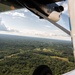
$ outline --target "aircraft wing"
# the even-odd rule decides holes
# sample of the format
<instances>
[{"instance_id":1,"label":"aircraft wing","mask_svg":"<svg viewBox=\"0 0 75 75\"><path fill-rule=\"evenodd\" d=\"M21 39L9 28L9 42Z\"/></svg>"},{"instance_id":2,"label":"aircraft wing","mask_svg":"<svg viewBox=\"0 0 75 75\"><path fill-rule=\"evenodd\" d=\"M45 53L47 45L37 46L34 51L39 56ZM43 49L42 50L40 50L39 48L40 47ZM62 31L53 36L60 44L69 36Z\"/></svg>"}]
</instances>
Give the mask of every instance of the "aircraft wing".
<instances>
[{"instance_id":1,"label":"aircraft wing","mask_svg":"<svg viewBox=\"0 0 75 75\"><path fill-rule=\"evenodd\" d=\"M75 70L71 71L67 73L61 75L75 75Z\"/></svg>"},{"instance_id":2,"label":"aircraft wing","mask_svg":"<svg viewBox=\"0 0 75 75\"><path fill-rule=\"evenodd\" d=\"M54 3L60 1L64 1L62 0L0 0L0 13L2 11L3 12L4 11L16 9L20 8L24 8L26 4L29 8L30 5L30 7L34 7L32 3L32 2L36 2L36 3L44 5Z\"/></svg>"},{"instance_id":3,"label":"aircraft wing","mask_svg":"<svg viewBox=\"0 0 75 75\"><path fill-rule=\"evenodd\" d=\"M65 9L61 6L59 6L54 2L63 1L65 0L0 0L0 12L3 12L9 10L13 10L21 8L26 8L30 10L32 12L38 16L40 17L38 18L45 18L43 17L37 13L38 10L40 12L52 20L56 22L57 21L61 18L60 17L61 12ZM53 16L56 15L57 15L57 17ZM36 9L37 11L35 11ZM34 11L34 9L35 9L35 10Z\"/></svg>"}]
</instances>

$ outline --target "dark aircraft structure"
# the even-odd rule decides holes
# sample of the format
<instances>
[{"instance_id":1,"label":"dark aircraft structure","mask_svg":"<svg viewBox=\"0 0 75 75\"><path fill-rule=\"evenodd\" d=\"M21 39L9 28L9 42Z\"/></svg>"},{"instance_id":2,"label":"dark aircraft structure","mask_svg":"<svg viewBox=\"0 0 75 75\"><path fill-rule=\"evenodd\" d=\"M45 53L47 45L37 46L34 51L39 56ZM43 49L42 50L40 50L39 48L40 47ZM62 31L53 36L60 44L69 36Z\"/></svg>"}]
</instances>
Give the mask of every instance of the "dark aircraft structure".
<instances>
[{"instance_id":1,"label":"dark aircraft structure","mask_svg":"<svg viewBox=\"0 0 75 75\"><path fill-rule=\"evenodd\" d=\"M0 0L0 3L4 5L3 7L4 7L4 10L1 10L1 11L12 10L17 8L18 9L18 8L25 8L25 7L38 16L39 16L39 18L44 18L44 17L42 17L41 15L39 15L39 13L37 11L41 12L43 14L52 20L55 21L55 22L58 21L60 19L60 14L61 14L61 12L64 10L63 6L58 6L55 2L58 2L58 1L63 1L63 0ZM54 15L56 15L55 19L54 19ZM7 5L5 6L5 5ZM8 6L10 6L8 7ZM35 9L37 9L35 10ZM36 10L38 10L36 11ZM7 7L6 6L7 6ZM7 9L6 9L7 8Z\"/></svg>"}]
</instances>

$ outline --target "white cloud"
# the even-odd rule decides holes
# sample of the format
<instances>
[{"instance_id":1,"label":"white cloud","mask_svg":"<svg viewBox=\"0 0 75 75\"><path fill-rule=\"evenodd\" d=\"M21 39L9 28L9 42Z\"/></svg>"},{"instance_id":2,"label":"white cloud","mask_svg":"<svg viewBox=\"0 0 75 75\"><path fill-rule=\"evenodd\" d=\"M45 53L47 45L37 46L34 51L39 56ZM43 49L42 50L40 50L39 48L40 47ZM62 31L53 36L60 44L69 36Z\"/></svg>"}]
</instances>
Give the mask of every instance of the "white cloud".
<instances>
[{"instance_id":1,"label":"white cloud","mask_svg":"<svg viewBox=\"0 0 75 75\"><path fill-rule=\"evenodd\" d=\"M29 36L39 37L46 38L59 39L62 40L60 39L65 40L71 40L70 36L69 38L68 35L57 35L61 32L59 30L55 30L52 32L48 32L50 33L40 31L34 30L26 30L22 32L25 32L21 34L27 36Z\"/></svg>"},{"instance_id":2,"label":"white cloud","mask_svg":"<svg viewBox=\"0 0 75 75\"><path fill-rule=\"evenodd\" d=\"M7 28L7 31L10 32L19 33L20 31L15 29Z\"/></svg>"},{"instance_id":3,"label":"white cloud","mask_svg":"<svg viewBox=\"0 0 75 75\"><path fill-rule=\"evenodd\" d=\"M36 37L49 38L58 39L69 40L70 38L70 37L62 35L58 35L57 36L57 32L59 34L61 32L58 30L54 30L53 32L49 32L48 34L48 32L44 32L36 30L29 30L27 29L19 31L15 29L12 29L7 27L6 29L8 29L6 31L2 32L0 30L0 33L10 34L24 36L31 36Z\"/></svg>"},{"instance_id":4,"label":"white cloud","mask_svg":"<svg viewBox=\"0 0 75 75\"><path fill-rule=\"evenodd\" d=\"M0 31L7 31L7 29L5 25L4 26L4 21L0 20Z\"/></svg>"},{"instance_id":5,"label":"white cloud","mask_svg":"<svg viewBox=\"0 0 75 75\"><path fill-rule=\"evenodd\" d=\"M12 29L8 27L7 28L3 20L0 20L0 32L3 31L10 32L14 32L19 33L19 31L15 29Z\"/></svg>"},{"instance_id":6,"label":"white cloud","mask_svg":"<svg viewBox=\"0 0 75 75\"><path fill-rule=\"evenodd\" d=\"M21 13L15 12L10 14L15 17L15 16L20 17L25 17L24 13Z\"/></svg>"},{"instance_id":7,"label":"white cloud","mask_svg":"<svg viewBox=\"0 0 75 75\"><path fill-rule=\"evenodd\" d=\"M10 32L19 33L19 31L15 29L12 29L7 27L3 24L1 25L0 26L0 31L5 31L9 33Z\"/></svg>"},{"instance_id":8,"label":"white cloud","mask_svg":"<svg viewBox=\"0 0 75 75\"><path fill-rule=\"evenodd\" d=\"M24 18L27 17L23 14L25 13L21 13L14 11L10 11L12 12L5 12L0 14L12 15L10 16L15 17L20 17Z\"/></svg>"},{"instance_id":9,"label":"white cloud","mask_svg":"<svg viewBox=\"0 0 75 75\"><path fill-rule=\"evenodd\" d=\"M0 25L0 31L7 31L7 29L5 25Z\"/></svg>"}]
</instances>

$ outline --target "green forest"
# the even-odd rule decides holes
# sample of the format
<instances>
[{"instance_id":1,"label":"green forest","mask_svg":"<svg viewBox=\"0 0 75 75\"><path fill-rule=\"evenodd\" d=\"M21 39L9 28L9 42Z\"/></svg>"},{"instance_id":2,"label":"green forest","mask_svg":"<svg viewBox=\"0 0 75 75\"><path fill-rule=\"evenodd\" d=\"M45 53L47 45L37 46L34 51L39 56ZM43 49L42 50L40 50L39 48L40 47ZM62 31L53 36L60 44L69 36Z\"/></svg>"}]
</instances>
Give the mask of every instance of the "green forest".
<instances>
[{"instance_id":1,"label":"green forest","mask_svg":"<svg viewBox=\"0 0 75 75\"><path fill-rule=\"evenodd\" d=\"M49 66L52 71L54 75L60 75L70 71L74 69L75 69L75 65L74 61L73 54L72 42L70 41L55 40L51 39L41 38L28 37L18 36L8 35L4 35L0 34L0 75L32 75L34 71L36 68L37 67L40 65L45 65Z\"/></svg>"}]
</instances>

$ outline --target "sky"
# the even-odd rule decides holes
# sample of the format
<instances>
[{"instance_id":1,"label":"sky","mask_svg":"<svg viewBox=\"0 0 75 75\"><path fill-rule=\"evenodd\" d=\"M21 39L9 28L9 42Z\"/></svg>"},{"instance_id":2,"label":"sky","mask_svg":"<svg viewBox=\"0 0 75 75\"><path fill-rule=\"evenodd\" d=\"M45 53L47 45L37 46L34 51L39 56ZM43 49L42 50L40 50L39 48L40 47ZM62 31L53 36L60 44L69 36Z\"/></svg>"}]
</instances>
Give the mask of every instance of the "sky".
<instances>
[{"instance_id":1,"label":"sky","mask_svg":"<svg viewBox=\"0 0 75 75\"><path fill-rule=\"evenodd\" d=\"M13 35L28 36L38 37L49 38L57 39L66 40L70 40L71 39L70 36L69 36L61 30L56 27L52 24L46 20L44 19L40 19L35 15L31 12L25 8L21 9L13 11L4 12L0 13L0 34L9 34ZM65 9L62 14L60 20L57 22L60 24L64 27L69 30L69 20L68 9L67 2L68 1L62 3L62 5L66 8ZM57 4L61 4L61 3L59 3Z\"/></svg>"}]
</instances>

